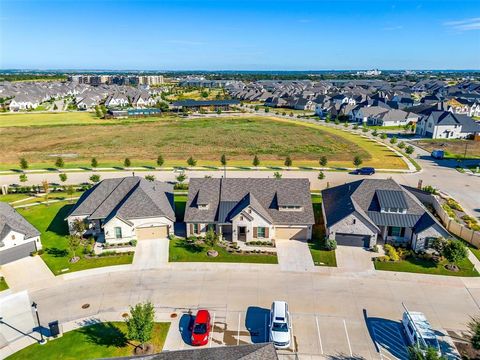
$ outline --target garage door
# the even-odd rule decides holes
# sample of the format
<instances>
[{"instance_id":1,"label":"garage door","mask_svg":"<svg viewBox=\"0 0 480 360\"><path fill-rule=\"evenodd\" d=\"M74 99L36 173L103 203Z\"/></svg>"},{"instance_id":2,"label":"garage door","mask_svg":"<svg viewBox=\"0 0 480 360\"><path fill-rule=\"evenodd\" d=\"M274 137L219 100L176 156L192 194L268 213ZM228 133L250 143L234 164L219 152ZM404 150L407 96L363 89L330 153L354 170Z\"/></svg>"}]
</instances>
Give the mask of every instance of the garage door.
<instances>
[{"instance_id":1,"label":"garage door","mask_svg":"<svg viewBox=\"0 0 480 360\"><path fill-rule=\"evenodd\" d=\"M345 234L337 233L335 237L336 241L337 241L337 245L353 246L364 247L369 247L370 240L370 236L368 235L361 235Z\"/></svg>"},{"instance_id":2,"label":"garage door","mask_svg":"<svg viewBox=\"0 0 480 360\"><path fill-rule=\"evenodd\" d=\"M288 239L303 240L307 240L307 235L308 233L307 228L301 228L297 227L295 228L276 228L275 232L276 236L275 235L276 239Z\"/></svg>"},{"instance_id":3,"label":"garage door","mask_svg":"<svg viewBox=\"0 0 480 360\"><path fill-rule=\"evenodd\" d=\"M6 264L22 258L30 256L32 252L36 251L36 246L34 241L30 241L30 242L8 249L0 251L0 265Z\"/></svg>"},{"instance_id":4,"label":"garage door","mask_svg":"<svg viewBox=\"0 0 480 360\"><path fill-rule=\"evenodd\" d=\"M136 229L137 239L140 240L148 240L153 239L166 238L168 235L167 226L154 226L156 227L138 228Z\"/></svg>"}]
</instances>

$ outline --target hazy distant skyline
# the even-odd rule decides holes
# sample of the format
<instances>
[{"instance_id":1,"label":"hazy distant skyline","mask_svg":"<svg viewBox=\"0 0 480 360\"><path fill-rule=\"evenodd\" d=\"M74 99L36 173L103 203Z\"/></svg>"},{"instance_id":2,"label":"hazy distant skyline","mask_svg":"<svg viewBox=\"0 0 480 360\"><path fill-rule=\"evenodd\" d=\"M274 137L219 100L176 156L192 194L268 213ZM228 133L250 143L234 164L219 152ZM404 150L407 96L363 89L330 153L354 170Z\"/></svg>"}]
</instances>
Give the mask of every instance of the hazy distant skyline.
<instances>
[{"instance_id":1,"label":"hazy distant skyline","mask_svg":"<svg viewBox=\"0 0 480 360\"><path fill-rule=\"evenodd\" d=\"M197 1L191 0L167 1L72 1L3 0L0 4L0 69L84 69L141 70L293 70L414 69L480 69L480 6L477 1L380 1L316 1L312 0L284 1Z\"/></svg>"}]
</instances>

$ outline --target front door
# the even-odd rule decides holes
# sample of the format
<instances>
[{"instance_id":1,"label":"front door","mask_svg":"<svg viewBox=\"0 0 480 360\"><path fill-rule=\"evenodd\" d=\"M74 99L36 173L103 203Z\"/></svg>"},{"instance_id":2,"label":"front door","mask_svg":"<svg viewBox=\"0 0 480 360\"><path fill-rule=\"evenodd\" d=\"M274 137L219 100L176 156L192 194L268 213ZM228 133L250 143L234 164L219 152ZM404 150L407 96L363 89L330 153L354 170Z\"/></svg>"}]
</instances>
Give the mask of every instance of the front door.
<instances>
[{"instance_id":1,"label":"front door","mask_svg":"<svg viewBox=\"0 0 480 360\"><path fill-rule=\"evenodd\" d=\"M242 241L246 241L246 227L244 226L240 226L242 227L238 227L238 240Z\"/></svg>"}]
</instances>

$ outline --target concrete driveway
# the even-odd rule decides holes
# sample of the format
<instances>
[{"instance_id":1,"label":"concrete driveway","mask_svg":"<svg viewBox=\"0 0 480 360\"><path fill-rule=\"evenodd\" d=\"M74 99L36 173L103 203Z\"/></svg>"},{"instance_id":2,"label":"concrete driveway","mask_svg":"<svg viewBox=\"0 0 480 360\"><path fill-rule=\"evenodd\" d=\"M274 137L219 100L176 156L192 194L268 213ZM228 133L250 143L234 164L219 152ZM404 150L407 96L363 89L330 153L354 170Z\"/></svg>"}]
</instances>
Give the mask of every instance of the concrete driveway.
<instances>
[{"instance_id":1,"label":"concrete driveway","mask_svg":"<svg viewBox=\"0 0 480 360\"><path fill-rule=\"evenodd\" d=\"M282 271L295 271L299 272L310 271L314 270L314 263L306 241L281 239L279 240L275 240L279 265Z\"/></svg>"},{"instance_id":2,"label":"concrete driveway","mask_svg":"<svg viewBox=\"0 0 480 360\"><path fill-rule=\"evenodd\" d=\"M153 239L149 240L142 240L137 242L137 244L133 261L133 267L136 269L152 269L164 266L168 264L169 252L169 239Z\"/></svg>"},{"instance_id":3,"label":"concrete driveway","mask_svg":"<svg viewBox=\"0 0 480 360\"><path fill-rule=\"evenodd\" d=\"M342 270L349 272L353 272L357 273L364 272L374 271L374 265L372 259L375 255L379 255L365 249L361 247L351 246L344 246L338 245L336 251L337 267Z\"/></svg>"},{"instance_id":4,"label":"concrete driveway","mask_svg":"<svg viewBox=\"0 0 480 360\"><path fill-rule=\"evenodd\" d=\"M1 266L1 270L10 288L15 291L27 289L32 289L44 287L46 283L52 283L56 280L54 275L43 261L40 256L30 256Z\"/></svg>"}]
</instances>

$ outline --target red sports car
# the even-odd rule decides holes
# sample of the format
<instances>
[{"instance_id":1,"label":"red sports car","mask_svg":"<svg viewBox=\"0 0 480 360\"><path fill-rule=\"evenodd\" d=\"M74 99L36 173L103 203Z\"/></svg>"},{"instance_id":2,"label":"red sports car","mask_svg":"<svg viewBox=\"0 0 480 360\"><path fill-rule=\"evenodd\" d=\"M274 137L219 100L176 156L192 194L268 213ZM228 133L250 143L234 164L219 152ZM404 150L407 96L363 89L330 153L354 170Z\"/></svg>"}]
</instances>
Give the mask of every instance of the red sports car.
<instances>
[{"instance_id":1,"label":"red sports car","mask_svg":"<svg viewBox=\"0 0 480 360\"><path fill-rule=\"evenodd\" d=\"M209 336L211 328L210 321L210 313L206 310L199 310L195 318L194 323L192 327L192 334L191 341L192 345L196 346L200 346L205 345L208 343Z\"/></svg>"}]
</instances>

